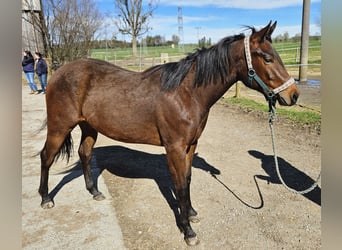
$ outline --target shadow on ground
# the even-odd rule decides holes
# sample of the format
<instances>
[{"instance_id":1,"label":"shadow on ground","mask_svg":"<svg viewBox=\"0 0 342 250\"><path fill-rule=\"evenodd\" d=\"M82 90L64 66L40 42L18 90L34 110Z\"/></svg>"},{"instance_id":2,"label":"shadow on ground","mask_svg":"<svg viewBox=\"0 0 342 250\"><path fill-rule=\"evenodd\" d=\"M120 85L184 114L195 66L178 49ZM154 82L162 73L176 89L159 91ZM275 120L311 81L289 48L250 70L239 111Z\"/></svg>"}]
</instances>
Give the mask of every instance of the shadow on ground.
<instances>
[{"instance_id":1,"label":"shadow on ground","mask_svg":"<svg viewBox=\"0 0 342 250\"><path fill-rule=\"evenodd\" d=\"M282 178L289 187L295 190L300 191L306 189L314 184L316 180L314 180L303 172L282 158L278 156L278 162L280 171ZM267 175L257 175L258 178L265 180L269 183L276 184L281 184L277 174L273 155L266 155L260 151L251 150L247 152L254 157L261 160L261 168L265 171ZM306 194L303 194L303 196L320 206L321 204L321 188L317 186L310 192Z\"/></svg>"},{"instance_id":2,"label":"shadow on ground","mask_svg":"<svg viewBox=\"0 0 342 250\"><path fill-rule=\"evenodd\" d=\"M170 173L168 169L167 159L165 154L153 154L131 149L121 146L106 146L94 148L91 165L92 165L92 173L96 187L99 175L105 170L114 175L120 177L137 179L141 178L154 180L170 208L173 212L178 226L179 224L179 218L178 205L174 193L174 187ZM266 155L258 151L250 150L249 154L256 158L261 160L261 166L267 175L255 175L254 179L260 200L260 205L251 205L244 201L238 196L222 181L218 177L221 171L211 165L196 153L193 160L193 167L203 170L209 174L232 194L237 199L242 203L247 206L254 209L258 209L262 208L264 204L262 194L258 185L256 178L263 180L273 184L281 184L275 169L273 155ZM314 180L283 159L278 157L279 164L281 173L285 182L292 188L296 190L302 190L313 184ZM67 173L50 193L52 200L62 188L68 183L74 179L80 177L83 173L79 160L67 171L62 173ZM318 205L321 205L321 189L318 187L303 196L305 197Z\"/></svg>"},{"instance_id":3,"label":"shadow on ground","mask_svg":"<svg viewBox=\"0 0 342 250\"><path fill-rule=\"evenodd\" d=\"M91 169L95 184L97 187L97 181L100 174L105 170L114 175L126 178L132 178L136 179L141 178L154 180L163 196L174 214L178 226L179 224L178 218L179 220L178 204L175 198L174 191L174 187L171 175L169 171L166 156L165 154L152 154L141 151L135 150L120 146L107 146L103 147L98 147L93 149L92 159L91 163L92 167ZM62 173L70 173L63 177L63 178L49 194L52 200L63 187L65 185L74 179L80 177L83 173L80 160L78 161L67 171ZM195 154L192 166L207 172L212 175L219 175L220 171L208 163L202 158Z\"/></svg>"}]
</instances>

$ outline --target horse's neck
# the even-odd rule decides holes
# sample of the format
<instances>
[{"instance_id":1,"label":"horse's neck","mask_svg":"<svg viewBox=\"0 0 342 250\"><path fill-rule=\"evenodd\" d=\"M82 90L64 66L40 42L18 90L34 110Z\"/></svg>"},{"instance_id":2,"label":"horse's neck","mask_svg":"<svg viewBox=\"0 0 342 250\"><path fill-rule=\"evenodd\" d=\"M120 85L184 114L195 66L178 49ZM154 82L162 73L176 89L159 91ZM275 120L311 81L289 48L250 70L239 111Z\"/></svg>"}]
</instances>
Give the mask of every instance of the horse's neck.
<instances>
[{"instance_id":1,"label":"horse's neck","mask_svg":"<svg viewBox=\"0 0 342 250\"><path fill-rule=\"evenodd\" d=\"M239 55L235 55L230 57L235 59L232 59L234 60L229 62L229 68L230 66L229 72L230 72L227 78L228 79L224 79L224 82L219 82L215 83L205 84L205 86L201 87L196 90L199 94L198 93L199 98L203 101L200 102L204 103L207 108L209 108L215 104L226 92L231 86L239 80L243 80L241 79L240 78L240 71L244 66L244 62ZM231 51L239 51L238 47L237 49L232 48ZM235 46L241 46L240 44L236 43L235 42ZM243 54L242 57L244 56Z\"/></svg>"},{"instance_id":2,"label":"horse's neck","mask_svg":"<svg viewBox=\"0 0 342 250\"><path fill-rule=\"evenodd\" d=\"M196 92L198 98L200 103L202 103L205 108L210 109L226 92L237 80L233 75L227 82L223 83L212 83L205 86L202 86L194 89L194 92Z\"/></svg>"}]
</instances>

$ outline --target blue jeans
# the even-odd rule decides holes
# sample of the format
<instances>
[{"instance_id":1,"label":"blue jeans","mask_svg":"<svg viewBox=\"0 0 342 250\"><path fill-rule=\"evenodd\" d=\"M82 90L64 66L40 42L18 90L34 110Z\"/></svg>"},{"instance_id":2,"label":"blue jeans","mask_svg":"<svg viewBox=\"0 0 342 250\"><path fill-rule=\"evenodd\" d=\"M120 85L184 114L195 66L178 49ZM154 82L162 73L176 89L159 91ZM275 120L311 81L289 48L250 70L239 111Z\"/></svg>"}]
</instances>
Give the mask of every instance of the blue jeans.
<instances>
[{"instance_id":1,"label":"blue jeans","mask_svg":"<svg viewBox=\"0 0 342 250\"><path fill-rule=\"evenodd\" d=\"M46 92L47 80L47 74L40 74L42 75L38 75L38 78L40 82L42 88L42 92L44 93Z\"/></svg>"},{"instance_id":2,"label":"blue jeans","mask_svg":"<svg viewBox=\"0 0 342 250\"><path fill-rule=\"evenodd\" d=\"M25 76L28 83L32 91L38 91L36 84L34 80L34 72L25 72Z\"/></svg>"}]
</instances>

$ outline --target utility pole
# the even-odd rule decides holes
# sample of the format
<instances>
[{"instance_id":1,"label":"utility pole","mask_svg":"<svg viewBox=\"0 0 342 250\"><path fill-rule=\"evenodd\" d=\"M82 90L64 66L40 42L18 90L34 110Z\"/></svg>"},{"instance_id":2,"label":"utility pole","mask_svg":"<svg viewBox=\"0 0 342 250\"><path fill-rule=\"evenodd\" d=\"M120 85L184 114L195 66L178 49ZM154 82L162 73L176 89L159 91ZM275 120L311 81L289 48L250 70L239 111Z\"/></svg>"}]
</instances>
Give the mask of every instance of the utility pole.
<instances>
[{"instance_id":1,"label":"utility pole","mask_svg":"<svg viewBox=\"0 0 342 250\"><path fill-rule=\"evenodd\" d=\"M300 65L299 76L299 82L302 83L306 83L307 81L308 60L308 56L309 38L309 28L310 22L309 24L310 18L310 0L303 0L302 22L301 43Z\"/></svg>"},{"instance_id":2,"label":"utility pole","mask_svg":"<svg viewBox=\"0 0 342 250\"><path fill-rule=\"evenodd\" d=\"M105 43L106 47L105 45L106 50L105 55L105 61L107 61L108 48L108 44L107 31L107 25L108 27L107 23L105 26Z\"/></svg>"},{"instance_id":3,"label":"utility pole","mask_svg":"<svg viewBox=\"0 0 342 250\"><path fill-rule=\"evenodd\" d=\"M180 51L184 52L184 38L183 25L183 21L182 8L180 7L178 7L178 32L179 40L178 47Z\"/></svg>"},{"instance_id":4,"label":"utility pole","mask_svg":"<svg viewBox=\"0 0 342 250\"><path fill-rule=\"evenodd\" d=\"M199 31L201 28L202 27L195 27L195 28L197 31L197 38L198 44L200 44Z\"/></svg>"}]
</instances>

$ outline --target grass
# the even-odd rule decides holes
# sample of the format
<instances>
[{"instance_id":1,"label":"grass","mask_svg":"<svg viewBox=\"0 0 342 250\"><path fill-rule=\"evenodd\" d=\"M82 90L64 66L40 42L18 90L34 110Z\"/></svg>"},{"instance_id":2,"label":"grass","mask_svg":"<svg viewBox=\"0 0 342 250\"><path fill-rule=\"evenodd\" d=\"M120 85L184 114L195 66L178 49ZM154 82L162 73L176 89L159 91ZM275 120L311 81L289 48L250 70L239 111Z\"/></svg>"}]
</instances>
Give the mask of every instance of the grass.
<instances>
[{"instance_id":1,"label":"grass","mask_svg":"<svg viewBox=\"0 0 342 250\"><path fill-rule=\"evenodd\" d=\"M309 127L314 129L318 132L320 132L321 114L313 111L300 111L287 108L281 108L277 107L276 110L277 116L283 118L287 119L289 121L302 127ZM242 109L252 111L250 110L258 111L264 113L268 113L268 105L263 104L250 99L230 97L231 98L224 98L224 102L231 104L236 105L242 108Z\"/></svg>"},{"instance_id":2,"label":"grass","mask_svg":"<svg viewBox=\"0 0 342 250\"><path fill-rule=\"evenodd\" d=\"M168 56L184 56L188 53L192 52L196 49L196 45L186 44L183 50L180 50L176 45L175 49L170 46L143 47L141 51L142 57L160 57L162 53L168 53ZM111 61L128 59L132 58L132 48L110 48L108 49L94 49L92 50L91 57L93 58L105 60L106 54L107 52L107 60ZM137 47L138 55L140 55L140 47Z\"/></svg>"},{"instance_id":3,"label":"grass","mask_svg":"<svg viewBox=\"0 0 342 250\"><path fill-rule=\"evenodd\" d=\"M168 53L168 57L179 56L183 57L189 53L193 52L198 46L195 44L184 44L183 51L176 46L173 48L169 46L141 47L141 53L142 57L147 58L157 58L161 56L161 53ZM274 46L277 51L285 64L299 64L300 48L300 42L286 41L288 42L274 42ZM100 59L104 60L107 58L108 61L112 61L130 59L132 58L132 48L110 48L106 49L93 49L91 55L92 58ZM309 40L309 63L321 63L321 40ZM138 47L138 55L140 55L140 47Z\"/></svg>"}]
</instances>

